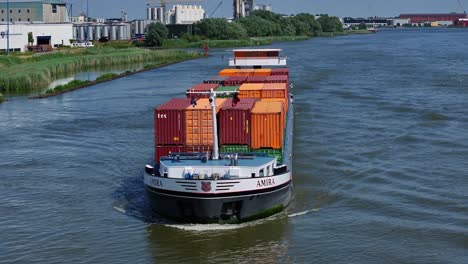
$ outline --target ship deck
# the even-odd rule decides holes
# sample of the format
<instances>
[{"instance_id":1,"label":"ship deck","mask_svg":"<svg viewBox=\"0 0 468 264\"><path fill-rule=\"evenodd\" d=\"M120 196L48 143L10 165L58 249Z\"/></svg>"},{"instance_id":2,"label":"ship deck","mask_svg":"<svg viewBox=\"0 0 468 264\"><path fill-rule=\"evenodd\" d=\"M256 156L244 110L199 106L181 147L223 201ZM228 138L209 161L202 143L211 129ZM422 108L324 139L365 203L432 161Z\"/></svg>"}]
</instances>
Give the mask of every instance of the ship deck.
<instances>
[{"instance_id":1,"label":"ship deck","mask_svg":"<svg viewBox=\"0 0 468 264\"><path fill-rule=\"evenodd\" d=\"M227 167L231 166L231 159L227 158L217 160L213 160L209 159L204 161L200 158L192 157L183 157L183 156L178 159L176 157L163 159L161 161L161 165L169 168L172 167ZM247 157L243 158L242 157L237 160L237 164L234 166L245 167L258 167L271 162L275 159L274 157L264 156L256 156L252 155Z\"/></svg>"}]
</instances>

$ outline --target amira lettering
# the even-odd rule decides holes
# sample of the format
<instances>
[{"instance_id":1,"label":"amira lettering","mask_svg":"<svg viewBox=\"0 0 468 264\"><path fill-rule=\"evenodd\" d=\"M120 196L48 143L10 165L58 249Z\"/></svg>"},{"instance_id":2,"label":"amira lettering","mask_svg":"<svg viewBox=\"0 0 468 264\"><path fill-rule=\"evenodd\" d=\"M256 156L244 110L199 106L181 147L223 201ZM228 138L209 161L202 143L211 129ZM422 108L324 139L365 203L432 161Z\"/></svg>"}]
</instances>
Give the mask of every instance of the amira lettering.
<instances>
[{"instance_id":1,"label":"amira lettering","mask_svg":"<svg viewBox=\"0 0 468 264\"><path fill-rule=\"evenodd\" d=\"M270 186L275 185L275 181L272 177L272 179L268 179L258 180L257 183L256 188L257 186L257 188Z\"/></svg>"}]
</instances>

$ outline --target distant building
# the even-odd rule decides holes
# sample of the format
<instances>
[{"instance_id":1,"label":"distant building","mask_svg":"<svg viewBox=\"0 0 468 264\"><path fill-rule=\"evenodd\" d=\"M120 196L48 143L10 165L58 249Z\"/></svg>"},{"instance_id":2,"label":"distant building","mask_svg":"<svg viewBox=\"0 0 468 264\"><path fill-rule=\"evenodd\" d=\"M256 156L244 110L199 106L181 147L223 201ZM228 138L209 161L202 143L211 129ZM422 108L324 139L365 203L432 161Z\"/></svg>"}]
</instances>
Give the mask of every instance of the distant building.
<instances>
[{"instance_id":1,"label":"distant building","mask_svg":"<svg viewBox=\"0 0 468 264\"><path fill-rule=\"evenodd\" d=\"M411 24L410 19L408 18L391 18L393 19L389 19L390 23L391 26L400 27L402 26Z\"/></svg>"},{"instance_id":2,"label":"distant building","mask_svg":"<svg viewBox=\"0 0 468 264\"><path fill-rule=\"evenodd\" d=\"M249 16L254 9L254 0L233 0L233 18L235 19L247 16Z\"/></svg>"},{"instance_id":3,"label":"distant building","mask_svg":"<svg viewBox=\"0 0 468 264\"><path fill-rule=\"evenodd\" d=\"M452 24L456 21L461 18L467 18L467 14L465 13L450 13L446 14L440 13L442 14L402 14L397 18L408 19L409 19L411 24L430 24L433 22L438 22L439 24L443 24L447 25L448 24Z\"/></svg>"},{"instance_id":4,"label":"distant building","mask_svg":"<svg viewBox=\"0 0 468 264\"><path fill-rule=\"evenodd\" d=\"M362 24L366 24L368 26L374 26L378 27L385 26L389 25L390 21L386 18L356 18L347 17L343 18L343 25L347 28L355 26L358 26Z\"/></svg>"},{"instance_id":5,"label":"distant building","mask_svg":"<svg viewBox=\"0 0 468 264\"><path fill-rule=\"evenodd\" d=\"M70 44L70 40L73 39L72 30L73 25L70 23L60 23L50 24L31 22L12 22L9 26L10 36L10 40L9 47L12 52L18 51L19 52L26 51L30 48L34 50L40 50L38 48L43 51L49 50L53 47L56 47L60 45L69 46ZM0 39L0 51L6 51L7 47L6 34L6 30L7 26L5 22L0 22L0 34L2 35ZM30 44L28 35L32 35L32 41Z\"/></svg>"},{"instance_id":6,"label":"distant building","mask_svg":"<svg viewBox=\"0 0 468 264\"><path fill-rule=\"evenodd\" d=\"M259 10L270 11L271 13L272 9L272 5L268 4L259 4L261 5L256 5L254 9L255 10Z\"/></svg>"},{"instance_id":7,"label":"distant building","mask_svg":"<svg viewBox=\"0 0 468 264\"><path fill-rule=\"evenodd\" d=\"M170 9L166 13L162 7L147 7L147 20L158 22L165 24L192 24L197 22L201 20L205 17L205 11L202 6L192 5L175 5Z\"/></svg>"},{"instance_id":8,"label":"distant building","mask_svg":"<svg viewBox=\"0 0 468 264\"><path fill-rule=\"evenodd\" d=\"M58 0L10 0L9 7L9 12L10 22L32 22L55 23L66 23L70 22L67 11L66 4L64 1ZM6 22L7 18L7 5L6 0L0 0L0 22Z\"/></svg>"},{"instance_id":9,"label":"distant building","mask_svg":"<svg viewBox=\"0 0 468 264\"><path fill-rule=\"evenodd\" d=\"M455 20L455 25L461 27L468 27L468 18L459 18L456 22Z\"/></svg>"}]
</instances>

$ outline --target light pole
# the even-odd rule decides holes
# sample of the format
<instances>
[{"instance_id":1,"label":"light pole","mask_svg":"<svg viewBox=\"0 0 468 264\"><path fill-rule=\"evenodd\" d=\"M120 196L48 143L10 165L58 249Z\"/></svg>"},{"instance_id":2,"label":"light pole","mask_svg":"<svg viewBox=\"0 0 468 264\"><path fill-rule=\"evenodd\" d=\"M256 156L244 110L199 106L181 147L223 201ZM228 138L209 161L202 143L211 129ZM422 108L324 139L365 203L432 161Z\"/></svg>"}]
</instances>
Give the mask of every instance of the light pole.
<instances>
[{"instance_id":1,"label":"light pole","mask_svg":"<svg viewBox=\"0 0 468 264\"><path fill-rule=\"evenodd\" d=\"M9 30L10 22L10 15L9 0L7 0L7 33L6 31L7 37L7 49L6 53L8 57L9 55L9 38L10 34Z\"/></svg>"},{"instance_id":2,"label":"light pole","mask_svg":"<svg viewBox=\"0 0 468 264\"><path fill-rule=\"evenodd\" d=\"M89 10L89 0L87 0L86 8L87 8L86 12L87 18L87 33L86 44L85 42L86 46L87 48L90 38L89 34L90 32L90 27Z\"/></svg>"}]
</instances>

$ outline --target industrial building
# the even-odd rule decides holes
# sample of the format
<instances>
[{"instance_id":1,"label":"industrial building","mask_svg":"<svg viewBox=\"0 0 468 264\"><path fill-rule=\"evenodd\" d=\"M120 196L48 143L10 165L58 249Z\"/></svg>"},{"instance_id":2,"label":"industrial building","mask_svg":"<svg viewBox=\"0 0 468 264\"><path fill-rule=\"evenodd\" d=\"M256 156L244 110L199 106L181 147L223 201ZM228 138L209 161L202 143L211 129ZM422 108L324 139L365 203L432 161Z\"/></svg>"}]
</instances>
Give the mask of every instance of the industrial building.
<instances>
[{"instance_id":1,"label":"industrial building","mask_svg":"<svg viewBox=\"0 0 468 264\"><path fill-rule=\"evenodd\" d=\"M233 0L233 18L236 19L250 15L254 8L254 0Z\"/></svg>"},{"instance_id":2,"label":"industrial building","mask_svg":"<svg viewBox=\"0 0 468 264\"><path fill-rule=\"evenodd\" d=\"M55 23L66 23L70 22L67 11L66 4L64 1L58 0L21 0L9 1L9 11L7 11L7 0L0 0L0 22L6 22L8 14L9 16L10 22L32 22Z\"/></svg>"},{"instance_id":3,"label":"industrial building","mask_svg":"<svg viewBox=\"0 0 468 264\"><path fill-rule=\"evenodd\" d=\"M165 12L163 7L147 7L147 20L159 22L163 24L192 24L197 22L201 20L205 17L205 11L202 6L198 5L174 5L171 9Z\"/></svg>"},{"instance_id":4,"label":"industrial building","mask_svg":"<svg viewBox=\"0 0 468 264\"><path fill-rule=\"evenodd\" d=\"M258 10L269 11L271 12L272 10L272 5L270 4L261 4L259 5L255 5L254 10Z\"/></svg>"},{"instance_id":5,"label":"industrial building","mask_svg":"<svg viewBox=\"0 0 468 264\"><path fill-rule=\"evenodd\" d=\"M442 14L402 14L397 18L404 19L409 19L411 24L416 25L430 24L433 25L437 24L438 25L453 25L458 19L463 18L467 18L467 14L465 13L452 13L444 14L440 13Z\"/></svg>"},{"instance_id":6,"label":"industrial building","mask_svg":"<svg viewBox=\"0 0 468 264\"><path fill-rule=\"evenodd\" d=\"M345 27L347 28L360 25L365 23L368 27L373 26L377 27L381 27L389 25L389 20L386 18L357 18L345 17L342 22Z\"/></svg>"},{"instance_id":7,"label":"industrial building","mask_svg":"<svg viewBox=\"0 0 468 264\"><path fill-rule=\"evenodd\" d=\"M29 50L42 51L50 50L54 47L61 45L70 46L70 40L73 39L72 30L73 25L70 23L61 23L51 24L27 22L12 22L9 26L9 47L11 52L20 52ZM6 37L7 26L4 22L0 22L0 32L1 36L0 41L0 51L6 51L7 47L7 35ZM29 35L31 35L33 42L29 43Z\"/></svg>"},{"instance_id":8,"label":"industrial building","mask_svg":"<svg viewBox=\"0 0 468 264\"><path fill-rule=\"evenodd\" d=\"M94 21L90 22L78 23L73 23L73 39L80 41L90 41L106 39L107 40L127 40L131 39L131 23L117 19L108 19L98 22Z\"/></svg>"}]
</instances>

